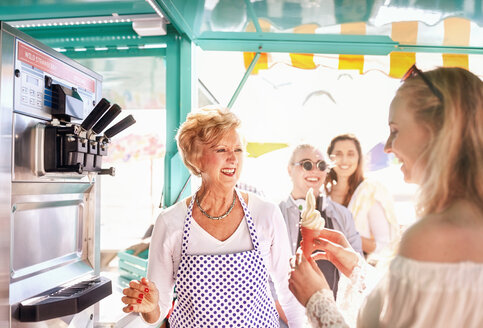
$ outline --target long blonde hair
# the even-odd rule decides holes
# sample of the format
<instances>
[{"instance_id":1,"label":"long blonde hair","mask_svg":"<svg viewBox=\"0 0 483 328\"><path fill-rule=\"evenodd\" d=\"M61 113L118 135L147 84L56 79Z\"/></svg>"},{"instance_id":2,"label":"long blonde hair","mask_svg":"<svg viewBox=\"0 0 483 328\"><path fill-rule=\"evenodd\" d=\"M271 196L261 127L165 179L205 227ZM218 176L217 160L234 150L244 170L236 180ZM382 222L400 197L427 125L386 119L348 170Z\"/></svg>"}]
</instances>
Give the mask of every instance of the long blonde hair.
<instances>
[{"instance_id":1,"label":"long blonde hair","mask_svg":"<svg viewBox=\"0 0 483 328\"><path fill-rule=\"evenodd\" d=\"M443 102L439 101L420 77L410 78L398 89L396 96L404 96L410 98L410 106L414 109L415 119L430 130L430 140L420 159L426 165L420 189L420 195L417 207L418 214L422 216L443 211L456 199L461 198L466 199L474 203L483 211L483 83L477 76L461 68L439 68L423 74L443 94Z\"/></svg>"}]
</instances>

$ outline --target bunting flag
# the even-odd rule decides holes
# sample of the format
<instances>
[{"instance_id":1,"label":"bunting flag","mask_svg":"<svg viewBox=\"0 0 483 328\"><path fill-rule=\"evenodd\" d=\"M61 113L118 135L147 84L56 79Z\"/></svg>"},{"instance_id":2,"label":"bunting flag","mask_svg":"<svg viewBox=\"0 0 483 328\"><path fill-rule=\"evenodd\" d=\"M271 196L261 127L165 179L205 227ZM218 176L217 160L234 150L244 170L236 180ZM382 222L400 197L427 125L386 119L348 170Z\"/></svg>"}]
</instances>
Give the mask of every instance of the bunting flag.
<instances>
[{"instance_id":1,"label":"bunting flag","mask_svg":"<svg viewBox=\"0 0 483 328\"><path fill-rule=\"evenodd\" d=\"M314 69L321 66L342 70L356 70L361 74L374 70L379 70L394 78L401 78L408 68L415 63L424 70L440 66L451 67L461 67L469 70L479 76L483 77L483 55L477 54L464 54L417 52L393 52L386 56L361 55L301 54L269 53L262 53L260 58L251 74L258 74L259 70L267 69L277 63L282 63L303 69ZM350 23L327 27L319 27L313 24L302 25L292 29L278 32L290 33L323 34L332 34L337 33L351 35L388 35L392 40L405 45L446 46L468 47L483 48L483 28L467 19L452 17L431 26L419 21L396 22L377 27L364 23ZM264 20L260 19L260 24L263 31L274 31L274 27ZM255 53L245 52L244 56L245 68L250 65ZM253 25L249 26L246 31L254 31Z\"/></svg>"},{"instance_id":2,"label":"bunting flag","mask_svg":"<svg viewBox=\"0 0 483 328\"><path fill-rule=\"evenodd\" d=\"M255 158L272 151L288 147L289 145L286 143L272 143L268 142L266 143L252 142L248 142L247 145L247 152L249 157L253 157Z\"/></svg>"},{"instance_id":3,"label":"bunting flag","mask_svg":"<svg viewBox=\"0 0 483 328\"><path fill-rule=\"evenodd\" d=\"M314 69L317 67L314 61L314 54L290 54L291 62L294 67L305 69ZM314 24L304 25L296 27L293 32L296 33L314 34L318 26Z\"/></svg>"},{"instance_id":4,"label":"bunting flag","mask_svg":"<svg viewBox=\"0 0 483 328\"><path fill-rule=\"evenodd\" d=\"M443 45L451 45L462 46L467 47L470 43L470 36L471 30L470 21L458 18L449 18L444 21L444 34ZM454 66L466 68L468 69L469 64L468 61L468 55L460 54L443 54L443 66ZM481 39L480 46L483 46L483 39Z\"/></svg>"},{"instance_id":5,"label":"bunting flag","mask_svg":"<svg viewBox=\"0 0 483 328\"><path fill-rule=\"evenodd\" d=\"M364 65L364 55L339 55L339 64L338 69L342 70L343 69L349 69L358 70L361 75L363 71ZM354 35L366 35L366 23L349 23L347 24L341 24L341 34Z\"/></svg>"}]
</instances>

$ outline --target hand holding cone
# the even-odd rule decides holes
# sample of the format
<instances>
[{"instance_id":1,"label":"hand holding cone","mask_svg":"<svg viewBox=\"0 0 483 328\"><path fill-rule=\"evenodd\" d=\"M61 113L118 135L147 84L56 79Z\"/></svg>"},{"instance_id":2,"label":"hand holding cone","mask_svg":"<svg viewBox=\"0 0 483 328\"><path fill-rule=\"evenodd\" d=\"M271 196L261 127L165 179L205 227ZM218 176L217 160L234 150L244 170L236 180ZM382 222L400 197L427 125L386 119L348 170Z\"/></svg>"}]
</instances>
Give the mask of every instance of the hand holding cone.
<instances>
[{"instance_id":1,"label":"hand holding cone","mask_svg":"<svg viewBox=\"0 0 483 328\"><path fill-rule=\"evenodd\" d=\"M301 245L304 256L309 260L311 255L314 250L314 245L313 240L317 238L320 234L325 225L325 221L318 210L316 210L316 202L312 187L307 191L306 200L306 207L301 214L301 220L300 225L302 238Z\"/></svg>"}]
</instances>

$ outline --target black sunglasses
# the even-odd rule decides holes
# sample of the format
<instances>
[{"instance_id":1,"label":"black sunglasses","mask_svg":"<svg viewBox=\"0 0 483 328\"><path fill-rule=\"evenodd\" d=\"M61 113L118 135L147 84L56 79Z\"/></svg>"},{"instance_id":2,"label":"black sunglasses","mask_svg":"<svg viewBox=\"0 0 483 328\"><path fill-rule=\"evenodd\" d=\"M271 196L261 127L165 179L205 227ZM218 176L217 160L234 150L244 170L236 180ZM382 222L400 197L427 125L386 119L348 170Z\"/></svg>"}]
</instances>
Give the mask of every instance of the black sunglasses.
<instances>
[{"instance_id":1,"label":"black sunglasses","mask_svg":"<svg viewBox=\"0 0 483 328\"><path fill-rule=\"evenodd\" d=\"M443 97L441 93L434 85L424 74L421 70L417 68L415 64L413 64L409 69L403 76L401 80L401 82L403 82L412 77L418 76L422 77L421 78L433 93L440 101L441 102L443 102Z\"/></svg>"},{"instance_id":2,"label":"black sunglasses","mask_svg":"<svg viewBox=\"0 0 483 328\"><path fill-rule=\"evenodd\" d=\"M311 171L314 167L315 165L320 171L324 171L326 170L328 166L326 162L322 160L320 160L315 163L308 159L306 159L299 162L294 163L294 165L298 165L302 166L303 169L307 171Z\"/></svg>"}]
</instances>

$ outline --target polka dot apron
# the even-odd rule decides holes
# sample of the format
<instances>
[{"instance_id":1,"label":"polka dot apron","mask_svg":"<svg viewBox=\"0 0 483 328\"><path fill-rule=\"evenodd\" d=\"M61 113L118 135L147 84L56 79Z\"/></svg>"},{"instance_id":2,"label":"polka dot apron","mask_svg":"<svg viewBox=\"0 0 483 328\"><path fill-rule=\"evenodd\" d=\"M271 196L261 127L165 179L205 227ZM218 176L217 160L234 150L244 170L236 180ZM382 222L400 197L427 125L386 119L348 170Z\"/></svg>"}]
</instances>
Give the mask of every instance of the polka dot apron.
<instances>
[{"instance_id":1,"label":"polka dot apron","mask_svg":"<svg viewBox=\"0 0 483 328\"><path fill-rule=\"evenodd\" d=\"M176 278L177 302L169 320L171 327L177 328L204 327L279 327L278 315L271 298L268 286L268 273L260 253L258 239L253 220L245 203L238 190L237 195L242 206L251 237L254 250L218 255L187 255L193 205L196 194L192 197L184 224L181 259ZM240 224L245 224L243 220Z\"/></svg>"}]
</instances>

